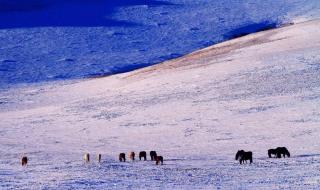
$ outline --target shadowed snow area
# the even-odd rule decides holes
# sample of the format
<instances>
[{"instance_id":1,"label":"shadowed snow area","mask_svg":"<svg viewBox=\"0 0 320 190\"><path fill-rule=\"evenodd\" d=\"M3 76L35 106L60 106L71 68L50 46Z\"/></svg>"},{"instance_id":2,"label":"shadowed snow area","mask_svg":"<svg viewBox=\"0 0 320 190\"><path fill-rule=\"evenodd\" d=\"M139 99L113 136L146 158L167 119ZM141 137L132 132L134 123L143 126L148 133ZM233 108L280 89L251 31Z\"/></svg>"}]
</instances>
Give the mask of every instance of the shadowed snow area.
<instances>
[{"instance_id":1,"label":"shadowed snow area","mask_svg":"<svg viewBox=\"0 0 320 190\"><path fill-rule=\"evenodd\" d=\"M227 2L223 0L203 0L199 1L189 0L56 0L0 0L0 89L11 87L25 83L33 83L60 80L85 78L125 72L159 63L229 39L262 30L275 27L282 24L290 22L295 18L301 16L314 18L319 16L320 0L284 0L280 1L268 0L251 0L247 1L233 0Z\"/></svg>"},{"instance_id":2,"label":"shadowed snow area","mask_svg":"<svg viewBox=\"0 0 320 190\"><path fill-rule=\"evenodd\" d=\"M131 72L106 77L83 80L60 81L17 87L0 92L0 189L143 189L319 189L320 179L320 128L320 20L315 20L249 35L209 47L177 59ZM119 153L133 151L137 153L142 150L155 150L164 157L164 166L157 166L152 161L142 161L119 163L117 157ZM253 150L253 164L240 165L233 159L238 149ZM267 149L283 146L288 148L293 157L284 159L267 158ZM86 151L92 154L92 163L85 165L81 158ZM29 165L23 169L20 165L19 160L24 153L30 160ZM102 153L103 162L97 165L96 158L97 153Z\"/></svg>"}]
</instances>

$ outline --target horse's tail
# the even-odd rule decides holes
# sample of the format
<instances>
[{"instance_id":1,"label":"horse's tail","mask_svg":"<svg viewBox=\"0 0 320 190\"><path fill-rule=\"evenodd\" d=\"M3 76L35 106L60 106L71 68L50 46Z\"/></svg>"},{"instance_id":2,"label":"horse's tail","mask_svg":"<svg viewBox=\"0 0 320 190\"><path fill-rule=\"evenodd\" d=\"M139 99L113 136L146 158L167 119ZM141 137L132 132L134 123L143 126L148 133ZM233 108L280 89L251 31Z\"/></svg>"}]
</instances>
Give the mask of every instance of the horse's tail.
<instances>
[{"instance_id":1,"label":"horse's tail","mask_svg":"<svg viewBox=\"0 0 320 190\"><path fill-rule=\"evenodd\" d=\"M235 157L235 160L238 160L239 156L239 152L238 151Z\"/></svg>"}]
</instances>

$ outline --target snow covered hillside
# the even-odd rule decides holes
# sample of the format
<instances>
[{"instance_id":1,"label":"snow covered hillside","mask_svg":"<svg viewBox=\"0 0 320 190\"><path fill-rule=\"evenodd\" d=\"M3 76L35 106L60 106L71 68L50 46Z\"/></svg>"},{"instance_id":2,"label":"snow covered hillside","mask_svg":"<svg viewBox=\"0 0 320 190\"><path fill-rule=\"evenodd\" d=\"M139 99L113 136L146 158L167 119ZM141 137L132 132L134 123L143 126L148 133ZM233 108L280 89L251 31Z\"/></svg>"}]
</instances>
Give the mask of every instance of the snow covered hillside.
<instances>
[{"instance_id":1,"label":"snow covered hillside","mask_svg":"<svg viewBox=\"0 0 320 190\"><path fill-rule=\"evenodd\" d=\"M128 71L166 61L234 37L287 23L298 17L302 19L319 17L320 0L283 0L279 1L269 0L227 0L200 0L196 1L192 0L76 0L0 0L0 90L23 83L32 83L56 80L75 79L112 74Z\"/></svg>"},{"instance_id":2,"label":"snow covered hillside","mask_svg":"<svg viewBox=\"0 0 320 190\"><path fill-rule=\"evenodd\" d=\"M320 61L320 20L315 20L249 35L212 46L177 59L127 73L101 78L33 84L14 88L0 92L0 189L142 189L319 189L320 185ZM120 152L141 151L155 150L165 158L164 166L157 166L151 161L119 163L116 158ZM267 159L267 149L285 145L293 155L290 159ZM254 164L240 165L234 158L237 149L253 150ZM84 164L82 157L85 152L89 152L93 155L103 153L103 163L97 164L95 160L90 164ZM29 166L22 168L19 162L23 153L30 158Z\"/></svg>"}]
</instances>

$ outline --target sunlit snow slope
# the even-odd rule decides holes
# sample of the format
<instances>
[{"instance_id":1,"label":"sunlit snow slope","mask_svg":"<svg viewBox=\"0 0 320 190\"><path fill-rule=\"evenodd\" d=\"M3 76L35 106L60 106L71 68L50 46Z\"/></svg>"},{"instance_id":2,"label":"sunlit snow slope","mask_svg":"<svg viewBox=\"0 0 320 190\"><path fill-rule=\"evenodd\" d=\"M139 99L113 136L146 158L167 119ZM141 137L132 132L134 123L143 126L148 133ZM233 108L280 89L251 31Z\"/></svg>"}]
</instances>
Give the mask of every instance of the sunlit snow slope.
<instances>
[{"instance_id":1,"label":"sunlit snow slope","mask_svg":"<svg viewBox=\"0 0 320 190\"><path fill-rule=\"evenodd\" d=\"M320 118L320 20L314 20L277 29L257 33L215 45L180 58L150 67L123 74L87 80L55 82L31 85L7 90L0 93L0 189L7 189L142 189L285 189L319 189L320 185ZM120 163L116 160L119 152L154 150L165 157L165 166L156 166L152 161ZM267 149L285 145L293 155L290 159L267 159ZM237 149L253 150L254 164L240 165L233 159ZM93 155L93 163L85 165L82 160L82 154L88 151ZM26 168L21 167L19 161L22 154L29 156L30 162ZM98 153L103 153L103 163L97 164L94 157Z\"/></svg>"}]
</instances>

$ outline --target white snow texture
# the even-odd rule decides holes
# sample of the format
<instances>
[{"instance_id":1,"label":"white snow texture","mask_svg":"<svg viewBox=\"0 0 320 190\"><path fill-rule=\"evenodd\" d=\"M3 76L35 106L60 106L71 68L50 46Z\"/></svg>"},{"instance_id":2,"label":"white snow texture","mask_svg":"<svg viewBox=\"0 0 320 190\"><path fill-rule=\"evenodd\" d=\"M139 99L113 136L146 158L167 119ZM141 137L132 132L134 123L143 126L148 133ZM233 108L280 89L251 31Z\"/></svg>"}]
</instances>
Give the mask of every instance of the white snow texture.
<instances>
[{"instance_id":1,"label":"white snow texture","mask_svg":"<svg viewBox=\"0 0 320 190\"><path fill-rule=\"evenodd\" d=\"M128 73L101 78L68 82L64 81L30 85L1 92L0 161L0 189L181 189L318 189L320 182L319 121L320 92L319 74L320 46L320 20L315 20L246 36L222 43L174 60ZM155 150L165 158L164 166L156 166L154 162L140 161L121 163L116 160L120 152ZM281 159L267 158L267 149L285 145L292 154L291 158ZM253 164L240 165L234 158L237 149L253 150ZM23 153L30 158L28 167L21 167L19 162ZM84 164L82 157L85 152L90 152L93 158L91 164ZM99 165L95 160L95 156L99 153L103 154L103 162Z\"/></svg>"}]
</instances>

